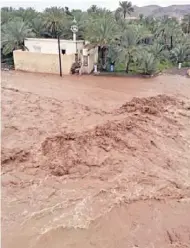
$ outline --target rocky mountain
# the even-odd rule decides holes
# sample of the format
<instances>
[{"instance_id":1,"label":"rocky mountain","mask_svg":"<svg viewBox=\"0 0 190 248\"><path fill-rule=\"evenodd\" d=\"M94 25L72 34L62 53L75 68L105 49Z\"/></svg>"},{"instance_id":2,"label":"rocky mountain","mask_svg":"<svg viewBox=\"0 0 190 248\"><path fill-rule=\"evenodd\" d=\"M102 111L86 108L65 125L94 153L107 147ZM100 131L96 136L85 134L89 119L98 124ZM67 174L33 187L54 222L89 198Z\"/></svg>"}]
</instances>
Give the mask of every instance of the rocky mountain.
<instances>
[{"instance_id":1,"label":"rocky mountain","mask_svg":"<svg viewBox=\"0 0 190 248\"><path fill-rule=\"evenodd\" d=\"M150 5L141 7L135 6L134 7L134 16L139 16L137 15L142 14L145 16L149 16L160 17L166 15L173 17L179 18L184 16L186 14L190 14L190 4L186 5L173 5L165 7L161 7L157 5Z\"/></svg>"}]
</instances>

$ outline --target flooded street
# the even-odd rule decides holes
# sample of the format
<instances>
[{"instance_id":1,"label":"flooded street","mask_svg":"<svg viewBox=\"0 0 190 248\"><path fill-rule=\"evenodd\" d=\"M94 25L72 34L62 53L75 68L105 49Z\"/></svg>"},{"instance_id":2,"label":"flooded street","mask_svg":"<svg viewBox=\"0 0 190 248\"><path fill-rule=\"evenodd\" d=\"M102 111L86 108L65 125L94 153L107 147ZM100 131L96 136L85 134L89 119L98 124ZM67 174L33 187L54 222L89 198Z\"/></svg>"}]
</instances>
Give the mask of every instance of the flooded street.
<instances>
[{"instance_id":1,"label":"flooded street","mask_svg":"<svg viewBox=\"0 0 190 248\"><path fill-rule=\"evenodd\" d=\"M124 248L128 247L151 248L189 247L190 241L190 126L190 79L175 75L164 75L154 78L147 79L141 78L123 78L92 76L68 76L61 78L51 75L36 74L17 72L2 72L2 211L2 239L3 247L36 248L65 247L88 248L95 247Z\"/></svg>"}]
</instances>

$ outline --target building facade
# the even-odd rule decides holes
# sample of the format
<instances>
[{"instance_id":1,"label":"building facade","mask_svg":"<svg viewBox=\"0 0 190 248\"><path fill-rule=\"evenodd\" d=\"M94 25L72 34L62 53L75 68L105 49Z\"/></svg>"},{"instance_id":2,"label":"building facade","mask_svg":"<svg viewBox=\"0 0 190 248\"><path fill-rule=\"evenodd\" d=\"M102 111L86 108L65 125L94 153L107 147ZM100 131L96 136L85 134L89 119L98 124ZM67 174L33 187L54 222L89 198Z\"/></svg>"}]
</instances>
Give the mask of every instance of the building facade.
<instances>
[{"instance_id":1,"label":"building facade","mask_svg":"<svg viewBox=\"0 0 190 248\"><path fill-rule=\"evenodd\" d=\"M29 52L41 53L50 54L58 54L58 40L56 39L49 39L31 38L27 38L24 43ZM72 41L74 40L60 40L60 46L61 52L64 56L64 54L71 55L69 54L74 54L81 51L83 49L84 45L84 41L82 40Z\"/></svg>"},{"instance_id":2,"label":"building facade","mask_svg":"<svg viewBox=\"0 0 190 248\"><path fill-rule=\"evenodd\" d=\"M16 50L13 53L15 69L18 70L33 72L59 74L60 72L60 65L62 70L63 74L67 75L71 73L71 69L76 61L76 57L80 65L80 74L89 74L93 71L94 65L97 63L98 49L97 47L90 47L87 45L85 45L85 42L80 40L75 41L71 40L60 40L61 57L59 59L58 43L58 39L46 39L30 38L25 39L25 46L27 49L26 51Z\"/></svg>"}]
</instances>

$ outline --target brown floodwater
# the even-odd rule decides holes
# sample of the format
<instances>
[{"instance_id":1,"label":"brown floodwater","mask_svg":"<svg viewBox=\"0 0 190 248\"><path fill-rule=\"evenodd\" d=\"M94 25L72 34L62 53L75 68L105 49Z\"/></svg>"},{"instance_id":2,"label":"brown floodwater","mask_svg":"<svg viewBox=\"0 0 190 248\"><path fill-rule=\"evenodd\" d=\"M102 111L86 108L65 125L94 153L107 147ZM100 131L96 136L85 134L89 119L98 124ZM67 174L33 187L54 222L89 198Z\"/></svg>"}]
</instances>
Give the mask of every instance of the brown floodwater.
<instances>
[{"instance_id":1,"label":"brown floodwater","mask_svg":"<svg viewBox=\"0 0 190 248\"><path fill-rule=\"evenodd\" d=\"M59 248L68 247L84 248L95 247L123 248L130 247L153 248L168 247L188 247L190 243L190 132L190 78L174 75L164 75L154 78L126 78L91 76L66 76L61 79L57 76L17 72L2 72L2 170L1 174L2 184L2 246L8 248L16 247L23 248L28 247L32 248L53 247Z\"/></svg>"}]
</instances>

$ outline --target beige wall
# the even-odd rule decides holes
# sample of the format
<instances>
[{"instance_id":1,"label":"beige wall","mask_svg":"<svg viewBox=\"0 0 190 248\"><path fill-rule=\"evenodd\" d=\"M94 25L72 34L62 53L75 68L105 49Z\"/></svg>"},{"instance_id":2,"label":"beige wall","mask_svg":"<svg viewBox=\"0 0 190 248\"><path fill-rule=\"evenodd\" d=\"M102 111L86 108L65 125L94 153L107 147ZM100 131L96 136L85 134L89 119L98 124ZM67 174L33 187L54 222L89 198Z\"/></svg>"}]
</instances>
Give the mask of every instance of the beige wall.
<instances>
[{"instance_id":1,"label":"beige wall","mask_svg":"<svg viewBox=\"0 0 190 248\"><path fill-rule=\"evenodd\" d=\"M58 54L46 54L30 52L26 51L17 50L13 52L15 69L17 70L21 70L25 71L34 72L46 73L59 74L59 58ZM75 55L61 55L62 69L63 74L70 74L70 71L72 64L75 60Z\"/></svg>"},{"instance_id":2,"label":"beige wall","mask_svg":"<svg viewBox=\"0 0 190 248\"><path fill-rule=\"evenodd\" d=\"M94 68L94 64L97 63L98 59L98 47L91 49L88 53L88 66L83 66L82 69L82 73L86 74L90 74L93 70ZM82 55L82 65L83 63L84 55L83 57Z\"/></svg>"}]
</instances>

